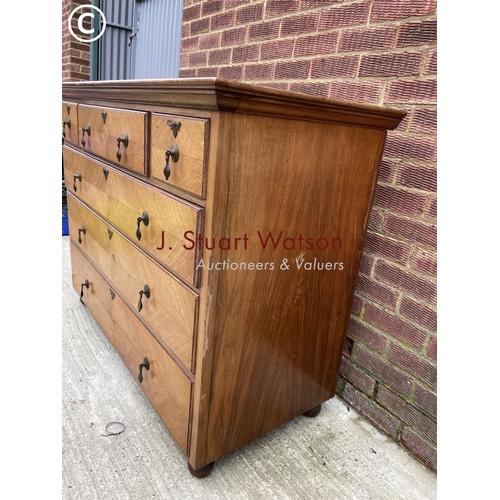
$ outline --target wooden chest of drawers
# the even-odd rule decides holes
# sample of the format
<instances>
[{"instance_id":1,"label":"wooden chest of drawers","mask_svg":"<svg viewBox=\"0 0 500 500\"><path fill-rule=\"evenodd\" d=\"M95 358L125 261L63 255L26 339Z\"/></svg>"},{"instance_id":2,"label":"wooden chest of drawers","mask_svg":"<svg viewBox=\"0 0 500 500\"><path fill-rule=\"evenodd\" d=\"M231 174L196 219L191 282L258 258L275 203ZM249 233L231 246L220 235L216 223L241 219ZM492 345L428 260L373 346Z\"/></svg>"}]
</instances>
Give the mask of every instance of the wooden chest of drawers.
<instances>
[{"instance_id":1,"label":"wooden chest of drawers","mask_svg":"<svg viewBox=\"0 0 500 500\"><path fill-rule=\"evenodd\" d=\"M405 112L284 92L215 79L63 83L63 157L68 200L73 285L134 376L182 450L194 475L202 476L211 472L214 460L300 414L317 415L321 403L333 397L352 297L387 130L397 127Z\"/></svg>"}]
</instances>

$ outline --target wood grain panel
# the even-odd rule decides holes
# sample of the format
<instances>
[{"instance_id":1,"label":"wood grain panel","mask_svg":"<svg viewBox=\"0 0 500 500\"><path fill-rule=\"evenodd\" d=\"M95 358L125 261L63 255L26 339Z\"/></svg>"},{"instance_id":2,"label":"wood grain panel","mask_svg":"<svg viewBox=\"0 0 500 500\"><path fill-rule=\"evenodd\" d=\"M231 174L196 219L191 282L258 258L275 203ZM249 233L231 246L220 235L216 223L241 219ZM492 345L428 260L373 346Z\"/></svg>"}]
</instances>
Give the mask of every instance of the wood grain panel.
<instances>
[{"instance_id":1,"label":"wood grain panel","mask_svg":"<svg viewBox=\"0 0 500 500\"><path fill-rule=\"evenodd\" d=\"M150 326L158 336L175 354L188 370L194 371L193 360L193 350L195 335L195 327L199 296L173 278L121 236L113 227L107 224L92 213L80 202L70 194L68 198L70 237L88 256L92 261L109 279L120 292L130 305ZM142 311L138 311L139 293L146 283L150 289L150 298L142 296ZM85 234L80 230L85 226Z\"/></svg>"},{"instance_id":2,"label":"wood grain panel","mask_svg":"<svg viewBox=\"0 0 500 500\"><path fill-rule=\"evenodd\" d=\"M84 137L85 145L83 146L81 139L79 144L85 149L111 161L142 174L146 173L145 168L146 164L145 157L147 149L146 144L146 112L129 111L105 107L97 107L80 104L78 110L78 130ZM120 144L121 159L118 161L117 154L118 148L117 139L122 137L125 132L128 137L128 145ZM90 126L90 134L82 134L82 128ZM104 120L102 113L106 114Z\"/></svg>"},{"instance_id":3,"label":"wood grain panel","mask_svg":"<svg viewBox=\"0 0 500 500\"><path fill-rule=\"evenodd\" d=\"M144 379L140 386L182 450L187 455L189 451L188 435L191 398L191 383L182 373L172 360L129 309L122 301L117 293L111 299L110 286L106 282L76 247L75 243L71 242L72 276L74 289L80 294L81 285L85 280L89 280L89 288L84 290L83 301L113 345L132 375L137 380L139 364L147 357L150 364L150 371L142 370Z\"/></svg>"},{"instance_id":4,"label":"wood grain panel","mask_svg":"<svg viewBox=\"0 0 500 500\"><path fill-rule=\"evenodd\" d=\"M76 150L64 147L63 152L67 189L81 199L149 254L167 266L175 273L197 287L200 272L195 269L195 264L199 251L198 247L189 250L194 244L185 238L185 233L189 232L191 240L195 240L202 232L204 210L198 206L174 197L160 190L138 181L110 167L88 157ZM137 227L137 219L145 210L149 214L149 225L140 224L141 236L139 241L136 235ZM73 178L80 172L83 180L76 180L74 191ZM106 180L103 172L103 168L109 172Z\"/></svg>"},{"instance_id":5,"label":"wood grain panel","mask_svg":"<svg viewBox=\"0 0 500 500\"><path fill-rule=\"evenodd\" d=\"M78 129L77 108L77 103L64 101L62 103L62 123L63 137L66 142L69 142L75 145L78 145L79 137Z\"/></svg>"},{"instance_id":6,"label":"wood grain panel","mask_svg":"<svg viewBox=\"0 0 500 500\"><path fill-rule=\"evenodd\" d=\"M185 190L203 198L205 194L205 184L209 134L209 120L188 118L189 117L161 114L153 114L151 120L151 176L157 179ZM164 171L166 162L165 157L166 151L171 149L173 144L176 144L179 150L179 158L177 162L170 159L169 164L171 173L169 179L165 180ZM174 132L168 122L174 122L179 124L178 131Z\"/></svg>"}]
</instances>

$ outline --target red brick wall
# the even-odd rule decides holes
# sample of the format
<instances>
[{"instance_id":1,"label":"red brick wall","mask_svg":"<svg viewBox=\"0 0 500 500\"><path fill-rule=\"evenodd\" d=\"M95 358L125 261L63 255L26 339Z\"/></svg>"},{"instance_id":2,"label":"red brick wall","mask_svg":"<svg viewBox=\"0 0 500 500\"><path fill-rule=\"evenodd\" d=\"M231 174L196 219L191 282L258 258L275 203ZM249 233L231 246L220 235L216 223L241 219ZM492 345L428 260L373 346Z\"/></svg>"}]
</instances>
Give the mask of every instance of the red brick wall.
<instances>
[{"instance_id":1,"label":"red brick wall","mask_svg":"<svg viewBox=\"0 0 500 500\"><path fill-rule=\"evenodd\" d=\"M74 81L89 80L90 74L90 44L77 41L71 34L68 28L68 19L70 14L77 6L91 4L90 0L63 0L62 7L62 81ZM75 17L72 21L72 27L77 28L77 21ZM83 23L87 30L90 26Z\"/></svg>"},{"instance_id":2,"label":"red brick wall","mask_svg":"<svg viewBox=\"0 0 500 500\"><path fill-rule=\"evenodd\" d=\"M355 342L351 359L343 359L337 393L431 468L436 470L436 394L437 390L436 279L436 0L184 0L180 77L216 76L257 83L278 88L405 109L409 114L396 131L389 133L360 271L348 334Z\"/></svg>"}]
</instances>

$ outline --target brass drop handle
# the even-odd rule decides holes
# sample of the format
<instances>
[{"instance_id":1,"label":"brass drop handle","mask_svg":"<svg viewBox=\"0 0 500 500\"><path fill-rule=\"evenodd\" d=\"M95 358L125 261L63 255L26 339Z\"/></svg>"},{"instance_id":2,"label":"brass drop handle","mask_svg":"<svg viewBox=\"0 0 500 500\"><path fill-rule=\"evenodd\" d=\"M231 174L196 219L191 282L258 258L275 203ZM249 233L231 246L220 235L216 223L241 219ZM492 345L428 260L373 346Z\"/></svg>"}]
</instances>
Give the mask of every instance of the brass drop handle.
<instances>
[{"instance_id":1,"label":"brass drop handle","mask_svg":"<svg viewBox=\"0 0 500 500\"><path fill-rule=\"evenodd\" d=\"M148 285L146 284L145 283L143 290L140 290L139 293L140 296L138 304L138 312L142 312L141 311L143 307L142 302L142 298L144 294L148 300L149 299L151 295L150 289Z\"/></svg>"},{"instance_id":2,"label":"brass drop handle","mask_svg":"<svg viewBox=\"0 0 500 500\"><path fill-rule=\"evenodd\" d=\"M166 164L163 171L166 180L168 180L170 176L171 171L169 163L170 158L171 158L173 162L177 162L179 158L179 149L177 145L173 143L169 151L168 149L165 154L165 158Z\"/></svg>"},{"instance_id":3,"label":"brass drop handle","mask_svg":"<svg viewBox=\"0 0 500 500\"><path fill-rule=\"evenodd\" d=\"M142 370L144 367L148 372L150 368L149 360L145 357L143 360L143 361L139 366L139 372L138 377L139 383L142 383L143 379Z\"/></svg>"},{"instance_id":4,"label":"brass drop handle","mask_svg":"<svg viewBox=\"0 0 500 500\"><path fill-rule=\"evenodd\" d=\"M149 224L149 216L147 212L148 211L144 211L142 215L143 216L138 217L137 220L137 225L136 236L139 241L141 240L141 235L140 225L141 221L144 225L144 226L148 226Z\"/></svg>"},{"instance_id":5,"label":"brass drop handle","mask_svg":"<svg viewBox=\"0 0 500 500\"><path fill-rule=\"evenodd\" d=\"M82 175L81 172L78 172L78 174L74 175L73 176L74 179L73 188L75 192L77 191L76 180L79 180L81 184L82 179Z\"/></svg>"},{"instance_id":6,"label":"brass drop handle","mask_svg":"<svg viewBox=\"0 0 500 500\"><path fill-rule=\"evenodd\" d=\"M87 126L82 128L82 139L81 141L82 147L85 147L86 142L85 139L85 134L86 132L89 137L91 134L90 124L87 124Z\"/></svg>"},{"instance_id":7,"label":"brass drop handle","mask_svg":"<svg viewBox=\"0 0 500 500\"><path fill-rule=\"evenodd\" d=\"M89 282L87 278L84 283L81 284L81 289L80 300L81 302L84 294L84 287L88 289L89 287Z\"/></svg>"},{"instance_id":8,"label":"brass drop handle","mask_svg":"<svg viewBox=\"0 0 500 500\"><path fill-rule=\"evenodd\" d=\"M62 121L62 136L65 137L66 137L65 126L68 126L68 128L71 128L71 121L69 116L66 120Z\"/></svg>"},{"instance_id":9,"label":"brass drop handle","mask_svg":"<svg viewBox=\"0 0 500 500\"><path fill-rule=\"evenodd\" d=\"M126 149L128 146L128 136L126 132L124 132L121 137L117 138L117 144L118 148L116 154L116 156L119 162L120 162L122 156L120 147L122 143Z\"/></svg>"},{"instance_id":10,"label":"brass drop handle","mask_svg":"<svg viewBox=\"0 0 500 500\"><path fill-rule=\"evenodd\" d=\"M82 227L78 229L78 243L80 244L82 243L82 239L81 234L82 232L85 236L86 234L86 229L85 225L82 225Z\"/></svg>"}]
</instances>

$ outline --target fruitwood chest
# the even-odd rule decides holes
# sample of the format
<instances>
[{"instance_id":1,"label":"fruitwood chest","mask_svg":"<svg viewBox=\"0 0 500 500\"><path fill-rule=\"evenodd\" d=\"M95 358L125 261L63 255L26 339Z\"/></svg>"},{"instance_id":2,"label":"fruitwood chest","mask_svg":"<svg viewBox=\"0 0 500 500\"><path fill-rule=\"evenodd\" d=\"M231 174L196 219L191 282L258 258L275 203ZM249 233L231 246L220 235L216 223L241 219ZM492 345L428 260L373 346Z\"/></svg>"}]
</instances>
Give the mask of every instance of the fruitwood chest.
<instances>
[{"instance_id":1,"label":"fruitwood chest","mask_svg":"<svg viewBox=\"0 0 500 500\"><path fill-rule=\"evenodd\" d=\"M199 477L211 472L214 460L299 415L315 416L323 402L334 396L344 337L387 130L397 127L405 112L291 93L217 79L178 79L64 83L62 108L64 173L67 187L73 286L129 369L185 455L191 472Z\"/></svg>"}]
</instances>

